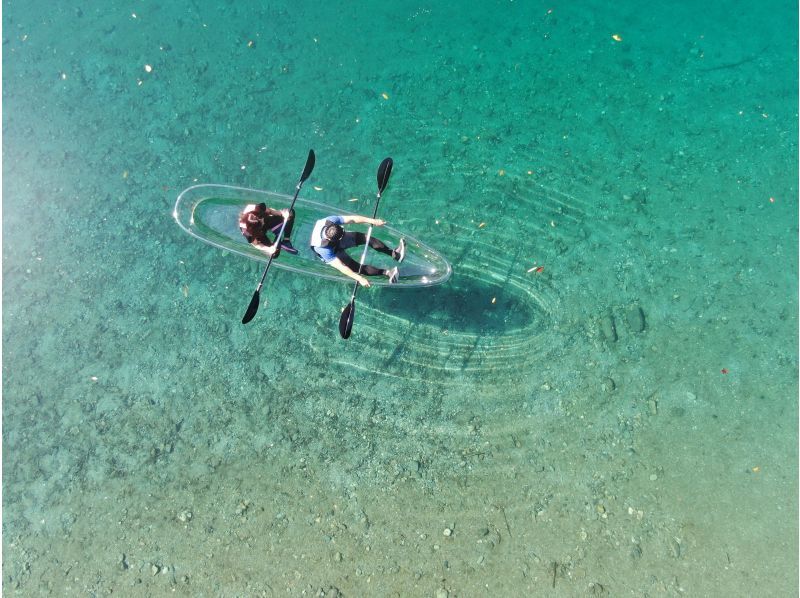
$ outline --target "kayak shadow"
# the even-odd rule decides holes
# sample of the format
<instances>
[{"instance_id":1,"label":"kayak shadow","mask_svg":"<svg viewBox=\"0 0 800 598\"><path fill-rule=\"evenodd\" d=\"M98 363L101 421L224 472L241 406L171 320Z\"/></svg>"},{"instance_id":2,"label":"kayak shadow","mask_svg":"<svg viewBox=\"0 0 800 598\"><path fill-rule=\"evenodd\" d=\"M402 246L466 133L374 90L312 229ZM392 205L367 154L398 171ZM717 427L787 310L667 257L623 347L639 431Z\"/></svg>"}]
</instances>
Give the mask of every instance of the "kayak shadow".
<instances>
[{"instance_id":1,"label":"kayak shadow","mask_svg":"<svg viewBox=\"0 0 800 598\"><path fill-rule=\"evenodd\" d=\"M539 324L548 315L540 309L533 296L516 285L495 283L454 273L450 281L442 286L396 291L388 288L377 294L374 305L376 309L409 321L415 327L432 328L446 333L451 332L481 335L502 335Z\"/></svg>"}]
</instances>

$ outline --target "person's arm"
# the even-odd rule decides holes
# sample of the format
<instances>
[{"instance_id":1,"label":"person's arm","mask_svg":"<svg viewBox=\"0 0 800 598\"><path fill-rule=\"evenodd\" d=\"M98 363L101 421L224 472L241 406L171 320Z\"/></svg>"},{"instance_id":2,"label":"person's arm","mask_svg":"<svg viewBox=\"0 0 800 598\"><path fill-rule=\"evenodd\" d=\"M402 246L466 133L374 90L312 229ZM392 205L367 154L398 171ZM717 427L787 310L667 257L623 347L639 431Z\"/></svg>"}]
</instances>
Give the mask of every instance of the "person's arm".
<instances>
[{"instance_id":1,"label":"person's arm","mask_svg":"<svg viewBox=\"0 0 800 598\"><path fill-rule=\"evenodd\" d=\"M383 226L386 222L381 219L375 219L357 215L346 215L341 217L345 224L350 223L359 223L368 224L376 226Z\"/></svg>"},{"instance_id":2,"label":"person's arm","mask_svg":"<svg viewBox=\"0 0 800 598\"><path fill-rule=\"evenodd\" d=\"M266 245L257 240L253 240L250 245L252 245L261 251L270 256L276 253L277 248L276 245ZM279 255L275 255L276 258Z\"/></svg>"},{"instance_id":3,"label":"person's arm","mask_svg":"<svg viewBox=\"0 0 800 598\"><path fill-rule=\"evenodd\" d=\"M268 216L279 217L283 218L284 220L288 220L291 212L287 209L278 210L268 207L266 209L266 213Z\"/></svg>"},{"instance_id":4,"label":"person's arm","mask_svg":"<svg viewBox=\"0 0 800 598\"><path fill-rule=\"evenodd\" d=\"M343 263L338 257L328 263L340 272L344 274L354 280L358 281L362 286L366 287L370 287L369 281L366 277L362 276L355 272Z\"/></svg>"}]
</instances>

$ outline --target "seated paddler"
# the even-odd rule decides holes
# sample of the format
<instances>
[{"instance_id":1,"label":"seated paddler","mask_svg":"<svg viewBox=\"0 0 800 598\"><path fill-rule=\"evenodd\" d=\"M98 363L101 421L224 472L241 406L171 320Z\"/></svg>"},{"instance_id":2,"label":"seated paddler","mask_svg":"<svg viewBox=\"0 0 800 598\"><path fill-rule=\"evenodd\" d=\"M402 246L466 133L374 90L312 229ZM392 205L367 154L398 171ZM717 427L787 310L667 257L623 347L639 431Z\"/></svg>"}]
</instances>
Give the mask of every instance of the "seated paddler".
<instances>
[{"instance_id":1,"label":"seated paddler","mask_svg":"<svg viewBox=\"0 0 800 598\"><path fill-rule=\"evenodd\" d=\"M370 283L366 276L388 276L390 284L398 280L398 268L380 268L367 264L360 267L359 263L345 251L350 248L364 245L367 241L365 232L345 231L344 225L352 223L362 223L380 227L385 224L385 220L356 215L332 215L316 222L311 235L310 245L313 251L326 263L347 276L357 281L364 287L369 287ZM390 256L399 263L405 256L405 240L401 239L397 248L393 250L374 236L370 236L369 246L379 252Z\"/></svg>"},{"instance_id":2,"label":"seated paddler","mask_svg":"<svg viewBox=\"0 0 800 598\"><path fill-rule=\"evenodd\" d=\"M297 250L292 246L291 237L295 216L294 210L277 210L269 207L263 202L258 204L248 204L241 213L239 219L239 227L246 240L252 245L266 254L277 258L282 249L291 254L296 254ZM283 227L283 235L279 248L275 243Z\"/></svg>"}]
</instances>

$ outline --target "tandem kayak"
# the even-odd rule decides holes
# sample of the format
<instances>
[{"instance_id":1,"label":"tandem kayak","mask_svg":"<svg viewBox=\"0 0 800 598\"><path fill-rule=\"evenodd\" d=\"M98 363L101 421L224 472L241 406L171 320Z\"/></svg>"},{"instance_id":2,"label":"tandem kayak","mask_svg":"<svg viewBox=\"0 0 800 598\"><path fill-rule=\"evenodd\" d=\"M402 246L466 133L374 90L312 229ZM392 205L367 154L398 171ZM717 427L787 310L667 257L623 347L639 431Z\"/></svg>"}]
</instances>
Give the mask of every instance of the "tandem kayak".
<instances>
[{"instance_id":1,"label":"tandem kayak","mask_svg":"<svg viewBox=\"0 0 800 598\"><path fill-rule=\"evenodd\" d=\"M200 184L188 188L180 193L174 207L173 216L180 227L195 238L222 249L261 262L267 262L269 257L249 244L239 230L239 214L247 204L266 203L269 207L280 210L291 207L292 196L271 192L220 184ZM371 286L385 286L415 288L437 285L449 280L453 268L443 255L421 241L388 225L373 228L373 235L391 247L396 247L402 237L406 243L406 255L399 267L399 280L392 285L383 277L370 277ZM352 212L298 197L295 203L295 222L292 237L297 254L293 255L285 251L272 263L275 267L294 272L342 282L353 282L349 278L323 262L313 251L308 243L315 221L336 214L352 216ZM391 267L396 264L389 257L375 251L368 251L366 262L379 267ZM355 260L359 261L364 246L350 249ZM350 224L348 230L367 230L367 225Z\"/></svg>"}]
</instances>

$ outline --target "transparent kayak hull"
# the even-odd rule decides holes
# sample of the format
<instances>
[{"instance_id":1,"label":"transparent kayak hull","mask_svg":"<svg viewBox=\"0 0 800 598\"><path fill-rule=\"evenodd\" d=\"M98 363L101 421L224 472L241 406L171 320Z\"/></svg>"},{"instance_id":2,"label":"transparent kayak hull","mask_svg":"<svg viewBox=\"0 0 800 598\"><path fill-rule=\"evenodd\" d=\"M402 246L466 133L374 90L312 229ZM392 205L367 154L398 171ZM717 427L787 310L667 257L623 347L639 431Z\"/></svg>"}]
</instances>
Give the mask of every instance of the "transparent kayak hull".
<instances>
[{"instance_id":1,"label":"transparent kayak hull","mask_svg":"<svg viewBox=\"0 0 800 598\"><path fill-rule=\"evenodd\" d=\"M202 184L187 188L179 194L172 214L179 226L189 234L205 243L254 260L267 263L269 257L249 244L239 231L238 218L245 205L263 202L275 209L289 208L293 196L271 192L217 184ZM346 215L354 213L298 197L295 206L295 219L292 241L299 254L293 255L283 251L272 263L273 267L336 281L349 282L353 281L325 263L312 251L308 243L315 221L336 214ZM440 284L448 280L452 272L451 266L444 256L421 241L390 226L373 227L373 235L394 249L403 237L406 242L406 257L399 267L399 280L391 287L416 288ZM392 267L397 264L387 256L370 249L367 255L367 262L378 267ZM369 277L372 286L390 286L386 277ZM356 261L360 261L363 246L347 250ZM348 225L348 230L368 230L366 225Z\"/></svg>"}]
</instances>

